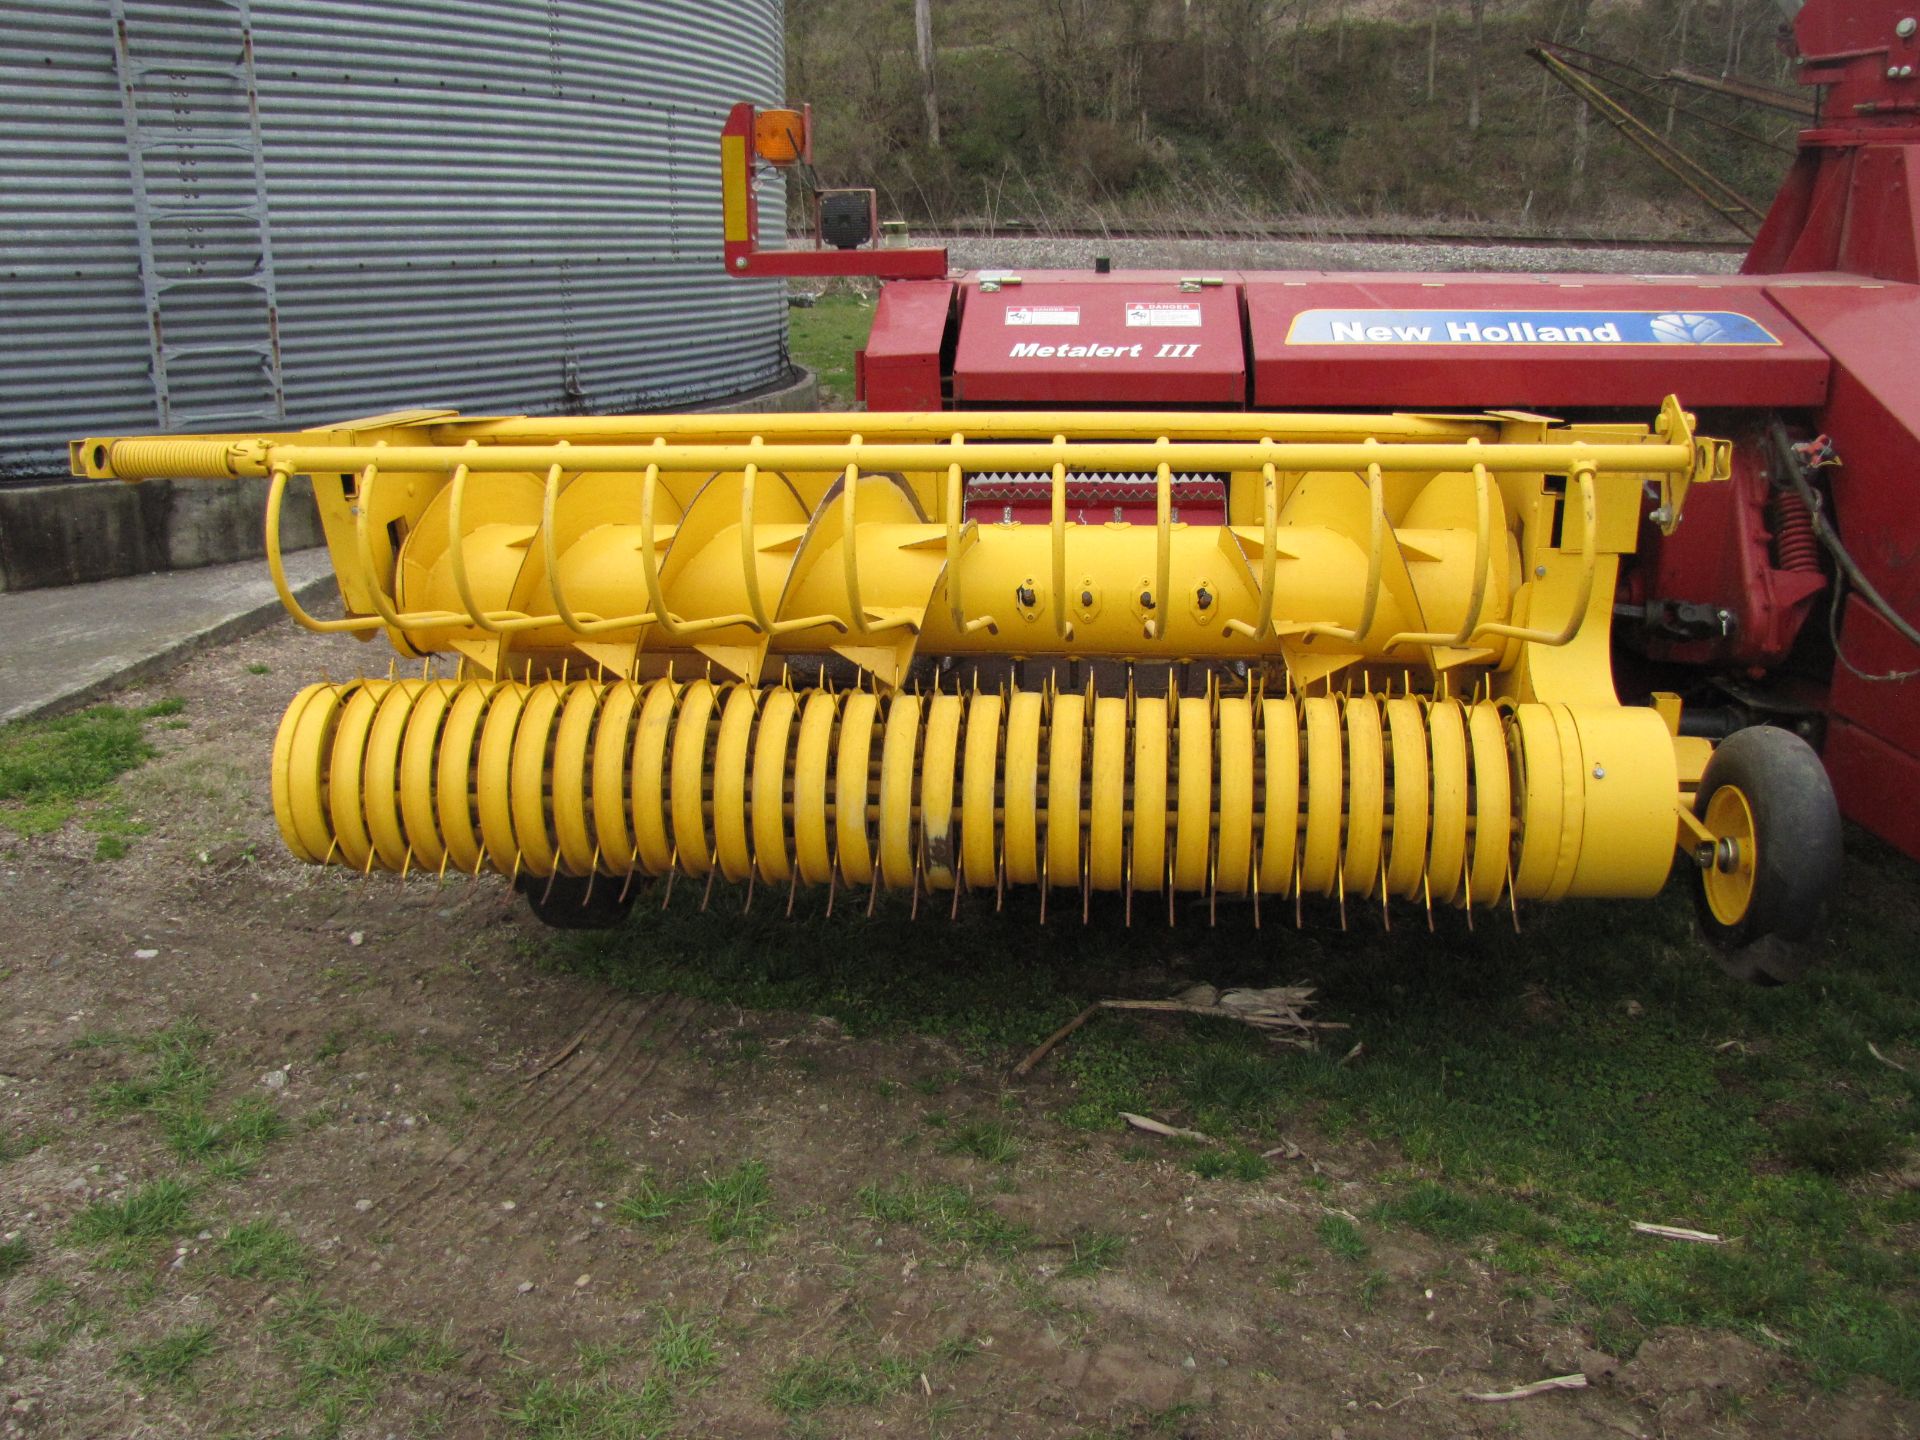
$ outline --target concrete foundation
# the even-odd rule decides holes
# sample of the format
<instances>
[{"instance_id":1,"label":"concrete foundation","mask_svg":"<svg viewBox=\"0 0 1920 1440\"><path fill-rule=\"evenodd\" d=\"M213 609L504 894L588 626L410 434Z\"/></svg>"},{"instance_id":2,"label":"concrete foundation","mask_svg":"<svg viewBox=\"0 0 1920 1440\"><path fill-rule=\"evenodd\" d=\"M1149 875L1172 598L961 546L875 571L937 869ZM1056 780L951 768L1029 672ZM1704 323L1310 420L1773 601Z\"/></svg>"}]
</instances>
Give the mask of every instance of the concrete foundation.
<instances>
[{"instance_id":1,"label":"concrete foundation","mask_svg":"<svg viewBox=\"0 0 1920 1440\"><path fill-rule=\"evenodd\" d=\"M236 481L162 480L136 484L71 481L0 489L0 591L19 591L262 558L266 479ZM793 383L734 400L696 408L723 413L758 413L818 408L818 385L813 373L802 371ZM282 516L283 546L290 552L321 545L323 537L307 480L300 477L290 484Z\"/></svg>"}]
</instances>

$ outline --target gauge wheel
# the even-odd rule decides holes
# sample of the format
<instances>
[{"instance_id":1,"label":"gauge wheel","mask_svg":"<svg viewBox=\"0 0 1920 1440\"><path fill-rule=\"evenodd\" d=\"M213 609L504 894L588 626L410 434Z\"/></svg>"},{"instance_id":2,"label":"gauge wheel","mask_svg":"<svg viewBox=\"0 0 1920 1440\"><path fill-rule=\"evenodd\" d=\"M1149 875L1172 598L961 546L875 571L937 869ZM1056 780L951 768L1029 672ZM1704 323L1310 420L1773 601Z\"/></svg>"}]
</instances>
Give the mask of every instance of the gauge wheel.
<instances>
[{"instance_id":1,"label":"gauge wheel","mask_svg":"<svg viewBox=\"0 0 1920 1440\"><path fill-rule=\"evenodd\" d=\"M1828 777L1815 751L1803 740L1786 730L1762 726L1739 730L1716 748L1705 770L1696 796L1695 815L1715 838L1697 851L1693 890L1699 922L1706 938L1726 954L1730 972L1758 979L1790 980L1804 964L1802 946L1816 930L1841 874L1841 830L1839 812Z\"/></svg>"}]
</instances>

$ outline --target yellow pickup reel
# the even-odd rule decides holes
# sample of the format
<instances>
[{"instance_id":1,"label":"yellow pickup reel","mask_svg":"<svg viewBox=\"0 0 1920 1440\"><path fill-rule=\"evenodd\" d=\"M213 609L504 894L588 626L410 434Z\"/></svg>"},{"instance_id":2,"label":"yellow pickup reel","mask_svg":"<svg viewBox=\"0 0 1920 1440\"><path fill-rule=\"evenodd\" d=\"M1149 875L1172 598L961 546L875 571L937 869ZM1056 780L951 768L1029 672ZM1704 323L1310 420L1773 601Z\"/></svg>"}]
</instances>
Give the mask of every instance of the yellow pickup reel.
<instances>
[{"instance_id":1,"label":"yellow pickup reel","mask_svg":"<svg viewBox=\"0 0 1920 1440\"><path fill-rule=\"evenodd\" d=\"M499 870L526 885L544 916L565 923L616 916L636 877L680 874L791 891L800 884L933 895L1026 886L1084 913L1091 892L1280 899L1484 908L1566 896L1651 896L1663 886L1677 844L1711 876L1716 917L1740 925L1757 838L1731 802L1697 820L1691 801L1712 747L1677 735L1677 708L1622 707L1612 687L1608 629L1620 556L1633 550L1648 489L1671 527L1690 484L1724 479L1729 455L1670 400L1653 425L1561 425L1538 417L1061 412L478 419L421 411L292 434L82 440L75 472L97 477L269 476L268 560L288 610L309 630L384 636L418 675L313 684L293 699L274 745L273 795L281 835L302 859L372 870ZM294 475L311 477L345 606L343 619L307 615L285 584L278 510ZM989 503L1012 485L1044 507L1044 521ZM1117 482L1141 500L1107 513L1087 500Z\"/></svg>"}]
</instances>

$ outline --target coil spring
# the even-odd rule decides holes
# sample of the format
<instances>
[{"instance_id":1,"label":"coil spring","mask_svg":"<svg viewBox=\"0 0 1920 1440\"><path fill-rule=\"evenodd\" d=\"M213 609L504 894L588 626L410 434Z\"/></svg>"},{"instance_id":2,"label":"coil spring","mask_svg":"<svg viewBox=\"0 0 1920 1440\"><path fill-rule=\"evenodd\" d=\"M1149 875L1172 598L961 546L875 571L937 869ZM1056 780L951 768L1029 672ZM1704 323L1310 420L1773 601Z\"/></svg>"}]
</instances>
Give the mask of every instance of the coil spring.
<instances>
[{"instance_id":1,"label":"coil spring","mask_svg":"<svg viewBox=\"0 0 1920 1440\"><path fill-rule=\"evenodd\" d=\"M1771 535L1771 557L1775 568L1782 571L1815 572L1819 570L1819 545L1814 531L1812 515L1804 499L1795 491L1776 488L1768 502L1766 513Z\"/></svg>"}]
</instances>

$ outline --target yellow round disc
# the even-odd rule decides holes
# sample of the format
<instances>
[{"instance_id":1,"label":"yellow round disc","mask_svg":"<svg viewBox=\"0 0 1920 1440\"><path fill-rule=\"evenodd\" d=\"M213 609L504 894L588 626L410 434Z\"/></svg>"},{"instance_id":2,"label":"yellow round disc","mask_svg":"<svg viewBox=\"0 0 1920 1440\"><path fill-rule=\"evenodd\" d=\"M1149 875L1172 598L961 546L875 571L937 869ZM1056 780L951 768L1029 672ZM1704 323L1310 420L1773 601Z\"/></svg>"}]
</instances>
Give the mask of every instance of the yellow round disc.
<instances>
[{"instance_id":1,"label":"yellow round disc","mask_svg":"<svg viewBox=\"0 0 1920 1440\"><path fill-rule=\"evenodd\" d=\"M1460 887L1467 841L1468 811L1468 759L1464 721L1459 703L1451 700L1434 701L1427 710L1432 780L1432 807L1429 828L1428 888L1434 902L1451 902Z\"/></svg>"},{"instance_id":2,"label":"yellow round disc","mask_svg":"<svg viewBox=\"0 0 1920 1440\"><path fill-rule=\"evenodd\" d=\"M1040 691L1014 691L1008 707L1003 794L1006 879L1015 884L1033 884L1039 880L1037 826L1040 734L1044 699Z\"/></svg>"},{"instance_id":3,"label":"yellow round disc","mask_svg":"<svg viewBox=\"0 0 1920 1440\"><path fill-rule=\"evenodd\" d=\"M673 865L673 847L667 819L667 751L673 735L673 721L683 687L666 678L646 685L632 749L631 813L636 852L641 870L652 875L665 874Z\"/></svg>"},{"instance_id":4,"label":"yellow round disc","mask_svg":"<svg viewBox=\"0 0 1920 1440\"><path fill-rule=\"evenodd\" d=\"M379 705L389 688L387 682L360 682L348 697L335 729L327 778L328 812L342 862L356 869L365 869L373 853L364 813L364 769L366 740Z\"/></svg>"},{"instance_id":5,"label":"yellow round disc","mask_svg":"<svg viewBox=\"0 0 1920 1440\"><path fill-rule=\"evenodd\" d=\"M410 852L399 806L401 752L413 705L426 683L416 678L393 683L379 703L367 741L364 766L363 809L379 867L396 873L406 868Z\"/></svg>"},{"instance_id":6,"label":"yellow round disc","mask_svg":"<svg viewBox=\"0 0 1920 1440\"><path fill-rule=\"evenodd\" d=\"M1340 842L1344 803L1344 784L1341 725L1337 701L1332 696L1314 696L1302 701L1306 740L1307 807L1301 884L1303 891L1320 894L1333 894L1340 863Z\"/></svg>"},{"instance_id":7,"label":"yellow round disc","mask_svg":"<svg viewBox=\"0 0 1920 1440\"><path fill-rule=\"evenodd\" d=\"M1568 705L1556 702L1548 705L1559 744L1562 806L1560 827L1561 841L1554 873L1545 898L1555 901L1564 898L1570 888L1579 860L1586 829L1587 766L1581 734Z\"/></svg>"},{"instance_id":8,"label":"yellow round disc","mask_svg":"<svg viewBox=\"0 0 1920 1440\"><path fill-rule=\"evenodd\" d=\"M1380 704L1370 696L1353 696L1346 699L1343 716L1347 736L1348 794L1343 881L1346 894L1371 894L1379 881L1383 838L1385 778Z\"/></svg>"},{"instance_id":9,"label":"yellow round disc","mask_svg":"<svg viewBox=\"0 0 1920 1440\"><path fill-rule=\"evenodd\" d=\"M1218 792L1219 825L1216 867L1216 888L1231 894L1247 893L1251 879L1254 834L1255 782L1255 746L1254 703L1250 697L1221 698L1217 707L1219 781Z\"/></svg>"},{"instance_id":10,"label":"yellow round disc","mask_svg":"<svg viewBox=\"0 0 1920 1440\"><path fill-rule=\"evenodd\" d=\"M1175 890L1205 894L1208 888L1213 812L1213 723L1210 700L1188 696L1177 703L1175 739L1177 755L1176 823L1173 876Z\"/></svg>"},{"instance_id":11,"label":"yellow round disc","mask_svg":"<svg viewBox=\"0 0 1920 1440\"><path fill-rule=\"evenodd\" d=\"M1514 708L1518 787L1521 799L1519 810L1520 840L1514 875L1514 889L1519 900L1545 899L1556 871L1562 842L1563 782L1559 735L1547 706L1529 702Z\"/></svg>"},{"instance_id":12,"label":"yellow round disc","mask_svg":"<svg viewBox=\"0 0 1920 1440\"><path fill-rule=\"evenodd\" d=\"M895 888L909 887L914 883L913 838L915 776L919 749L921 701L914 695L898 694L891 700L885 721L879 792L879 863L882 883Z\"/></svg>"},{"instance_id":13,"label":"yellow round disc","mask_svg":"<svg viewBox=\"0 0 1920 1440\"><path fill-rule=\"evenodd\" d=\"M964 882L970 886L990 886L996 883L999 859L997 820L997 794L1003 756L1001 738L1002 699L995 694L975 694L968 703L964 742L961 833Z\"/></svg>"},{"instance_id":14,"label":"yellow round disc","mask_svg":"<svg viewBox=\"0 0 1920 1440\"><path fill-rule=\"evenodd\" d=\"M1259 885L1262 892L1286 894L1291 888L1299 837L1300 771L1300 715L1292 699L1269 699L1262 702L1262 810Z\"/></svg>"},{"instance_id":15,"label":"yellow round disc","mask_svg":"<svg viewBox=\"0 0 1920 1440\"><path fill-rule=\"evenodd\" d=\"M467 682L457 687L439 742L434 793L435 811L448 865L468 874L477 870L483 853L477 832L474 795L477 777L477 745L497 687L493 682Z\"/></svg>"},{"instance_id":16,"label":"yellow round disc","mask_svg":"<svg viewBox=\"0 0 1920 1440\"><path fill-rule=\"evenodd\" d=\"M1133 776L1128 884L1132 890L1160 891L1166 883L1166 859L1168 820L1167 804L1169 741L1168 699L1158 697L1139 697L1134 704Z\"/></svg>"},{"instance_id":17,"label":"yellow round disc","mask_svg":"<svg viewBox=\"0 0 1920 1440\"><path fill-rule=\"evenodd\" d=\"M635 853L627 818L629 803L626 783L640 687L632 681L621 681L608 686L599 709L592 739L592 821L602 870L609 875L626 875L634 865Z\"/></svg>"},{"instance_id":18,"label":"yellow round disc","mask_svg":"<svg viewBox=\"0 0 1920 1440\"><path fill-rule=\"evenodd\" d=\"M1505 888L1512 823L1510 763L1506 734L1497 707L1487 702L1470 707L1468 718L1474 798L1474 832L1468 876L1474 904L1492 906L1498 903Z\"/></svg>"},{"instance_id":19,"label":"yellow round disc","mask_svg":"<svg viewBox=\"0 0 1920 1440\"><path fill-rule=\"evenodd\" d=\"M1718 840L1731 839L1735 844L1732 868L1723 870L1716 863L1701 870L1704 893L1711 914L1724 926L1736 926L1744 919L1753 899L1758 861L1755 819L1745 793L1732 784L1722 784L1710 797L1703 823Z\"/></svg>"},{"instance_id":20,"label":"yellow round disc","mask_svg":"<svg viewBox=\"0 0 1920 1440\"><path fill-rule=\"evenodd\" d=\"M708 776L709 724L719 693L712 683L703 679L690 682L683 691L675 721L670 763L669 806L677 864L689 875L703 876L712 868L713 854L706 821L706 787Z\"/></svg>"},{"instance_id":21,"label":"yellow round disc","mask_svg":"<svg viewBox=\"0 0 1920 1440\"><path fill-rule=\"evenodd\" d=\"M1426 724L1417 701L1403 697L1388 700L1384 705L1392 765L1392 797L1391 836L1386 881L1389 894L1405 898L1418 898L1421 893L1421 877L1425 867L1430 801Z\"/></svg>"},{"instance_id":22,"label":"yellow round disc","mask_svg":"<svg viewBox=\"0 0 1920 1440\"><path fill-rule=\"evenodd\" d=\"M590 752L602 698L608 688L595 681L582 681L564 687L560 713L553 731L552 759L547 771L551 794L552 823L561 869L571 876L586 876L596 869L596 848L589 810Z\"/></svg>"},{"instance_id":23,"label":"yellow round disc","mask_svg":"<svg viewBox=\"0 0 1920 1440\"><path fill-rule=\"evenodd\" d=\"M501 874L513 875L519 862L519 848L513 826L512 787L514 740L531 690L524 684L509 681L494 694L481 734L474 784L474 793L480 820L480 832L489 862Z\"/></svg>"},{"instance_id":24,"label":"yellow round disc","mask_svg":"<svg viewBox=\"0 0 1920 1440\"><path fill-rule=\"evenodd\" d=\"M731 688L721 716L712 769L713 803L713 832L719 866L724 877L736 883L747 879L752 870L747 799L749 749L760 693L756 686L741 685Z\"/></svg>"},{"instance_id":25,"label":"yellow round disc","mask_svg":"<svg viewBox=\"0 0 1920 1440\"><path fill-rule=\"evenodd\" d=\"M548 803L548 782L555 723L568 689L555 679L538 684L529 694L515 735L510 774L511 812L515 839L520 851L520 872L543 877L554 874L558 858Z\"/></svg>"},{"instance_id":26,"label":"yellow round disc","mask_svg":"<svg viewBox=\"0 0 1920 1440\"><path fill-rule=\"evenodd\" d=\"M1103 891L1119 891L1124 884L1126 845L1126 769L1128 732L1125 699L1114 697L1096 698L1093 709L1090 776L1088 850L1090 887Z\"/></svg>"},{"instance_id":27,"label":"yellow round disc","mask_svg":"<svg viewBox=\"0 0 1920 1440\"><path fill-rule=\"evenodd\" d=\"M1081 879L1082 769L1086 738L1086 707L1083 695L1061 693L1054 698L1048 741L1046 824L1047 879L1050 885L1078 887Z\"/></svg>"},{"instance_id":28,"label":"yellow round disc","mask_svg":"<svg viewBox=\"0 0 1920 1440\"><path fill-rule=\"evenodd\" d=\"M842 877L853 884L869 884L874 876L869 805L872 798L872 744L878 708L877 696L860 690L846 697L841 713L838 746L835 758L834 799L836 857Z\"/></svg>"},{"instance_id":29,"label":"yellow round disc","mask_svg":"<svg viewBox=\"0 0 1920 1440\"><path fill-rule=\"evenodd\" d=\"M828 826L830 790L831 742L839 711L838 698L822 690L811 693L801 713L801 724L795 759L793 794L793 826L796 860L800 881L812 884L828 884L834 873Z\"/></svg>"},{"instance_id":30,"label":"yellow round disc","mask_svg":"<svg viewBox=\"0 0 1920 1440\"><path fill-rule=\"evenodd\" d=\"M921 867L930 889L948 890L953 887L956 856L954 794L960 730L965 709L961 696L941 693L928 702L919 782L921 793L919 812Z\"/></svg>"},{"instance_id":31,"label":"yellow round disc","mask_svg":"<svg viewBox=\"0 0 1920 1440\"><path fill-rule=\"evenodd\" d=\"M308 710L332 712L338 706L338 687L324 683L305 686L288 706L277 729L272 755L271 789L275 819L284 843L297 857L309 863L322 863L331 842L331 832L318 799L322 789L321 747L307 737L324 731L324 723L317 724L308 719Z\"/></svg>"},{"instance_id":32,"label":"yellow round disc","mask_svg":"<svg viewBox=\"0 0 1920 1440\"><path fill-rule=\"evenodd\" d=\"M786 805L789 748L798 701L793 691L783 687L769 692L762 707L760 723L754 738L751 804L754 855L760 878L771 883L790 878L791 854L787 837Z\"/></svg>"},{"instance_id":33,"label":"yellow round disc","mask_svg":"<svg viewBox=\"0 0 1920 1440\"><path fill-rule=\"evenodd\" d=\"M447 855L440 832L435 797L435 775L442 732L449 708L459 687L448 681L434 681L425 686L411 707L400 756L400 813L417 868L438 869Z\"/></svg>"}]
</instances>

